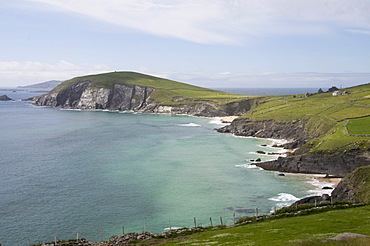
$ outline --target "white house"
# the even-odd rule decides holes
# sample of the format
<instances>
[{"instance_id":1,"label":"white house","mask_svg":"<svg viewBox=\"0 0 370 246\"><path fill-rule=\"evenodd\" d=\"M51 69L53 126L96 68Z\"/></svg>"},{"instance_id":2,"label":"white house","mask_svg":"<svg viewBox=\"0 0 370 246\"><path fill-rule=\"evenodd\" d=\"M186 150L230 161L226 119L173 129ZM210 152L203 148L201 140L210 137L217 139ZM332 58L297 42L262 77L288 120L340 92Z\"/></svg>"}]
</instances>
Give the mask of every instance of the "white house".
<instances>
[{"instance_id":1,"label":"white house","mask_svg":"<svg viewBox=\"0 0 370 246\"><path fill-rule=\"evenodd\" d=\"M336 96L340 95L340 91L334 91L332 94L332 96Z\"/></svg>"}]
</instances>

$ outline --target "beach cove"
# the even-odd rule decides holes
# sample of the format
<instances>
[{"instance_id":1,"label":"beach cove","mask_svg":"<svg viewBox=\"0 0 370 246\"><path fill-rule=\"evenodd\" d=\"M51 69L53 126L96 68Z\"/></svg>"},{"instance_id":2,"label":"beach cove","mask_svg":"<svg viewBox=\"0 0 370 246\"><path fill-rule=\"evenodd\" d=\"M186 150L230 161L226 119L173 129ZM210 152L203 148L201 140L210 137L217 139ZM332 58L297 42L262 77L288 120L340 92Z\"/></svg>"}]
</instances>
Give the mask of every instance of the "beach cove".
<instances>
[{"instance_id":1,"label":"beach cove","mask_svg":"<svg viewBox=\"0 0 370 246\"><path fill-rule=\"evenodd\" d=\"M13 101L1 103L1 112L7 120L1 122L1 136L7 144L3 147L1 183L2 206L0 244L13 246L12 239L18 237L21 244L54 241L54 237L61 239L75 238L77 233L91 241L105 240L114 235L122 234L122 225L126 232L141 232L145 226L147 231L159 233L169 226L178 227L192 227L196 218L199 225L208 226L210 217L216 219L222 217L225 224L233 224L233 217L251 216L258 207L261 213L268 213L276 206L292 203L297 199L313 194L314 186L309 184L306 176L293 175L277 176L278 173L252 168L250 160L260 158L264 161L276 157L258 154L257 150L276 152L270 140L236 137L230 134L217 133L214 129L222 126L213 119L187 116L138 114L116 112L63 110L33 106L26 102Z\"/></svg>"}]
</instances>

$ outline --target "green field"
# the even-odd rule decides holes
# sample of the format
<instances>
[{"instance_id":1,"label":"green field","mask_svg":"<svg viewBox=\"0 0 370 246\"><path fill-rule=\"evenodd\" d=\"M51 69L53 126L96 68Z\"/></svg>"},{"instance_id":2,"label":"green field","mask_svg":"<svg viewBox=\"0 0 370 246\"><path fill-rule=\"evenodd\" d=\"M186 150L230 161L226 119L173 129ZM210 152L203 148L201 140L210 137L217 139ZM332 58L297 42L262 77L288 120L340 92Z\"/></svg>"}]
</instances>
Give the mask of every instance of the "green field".
<instances>
[{"instance_id":1,"label":"green field","mask_svg":"<svg viewBox=\"0 0 370 246\"><path fill-rule=\"evenodd\" d=\"M349 120L347 126L347 127L349 134L358 135L370 135L370 116L367 117L354 119Z\"/></svg>"},{"instance_id":2,"label":"green field","mask_svg":"<svg viewBox=\"0 0 370 246\"><path fill-rule=\"evenodd\" d=\"M304 245L369 245L370 239L361 239L349 240L349 244L329 244L326 242L322 242L322 240L334 237L338 234L346 232L363 234L370 236L370 206L330 211L324 213L263 221L225 229L210 231L199 233L185 240L178 239L160 245L258 245L262 246L279 245L289 245L293 246Z\"/></svg>"},{"instance_id":3,"label":"green field","mask_svg":"<svg viewBox=\"0 0 370 246\"><path fill-rule=\"evenodd\" d=\"M370 84L367 84L345 89L351 94L334 96L330 93L315 94L308 97L304 95L275 96L263 97L258 98L258 106L246 113L243 117L251 118L257 121L272 120L282 123L294 120L300 120L304 122L307 130L310 134L322 136L312 140L305 146L315 151L333 152L351 149L361 149L368 150L370 147L370 116L370 98Z\"/></svg>"}]
</instances>

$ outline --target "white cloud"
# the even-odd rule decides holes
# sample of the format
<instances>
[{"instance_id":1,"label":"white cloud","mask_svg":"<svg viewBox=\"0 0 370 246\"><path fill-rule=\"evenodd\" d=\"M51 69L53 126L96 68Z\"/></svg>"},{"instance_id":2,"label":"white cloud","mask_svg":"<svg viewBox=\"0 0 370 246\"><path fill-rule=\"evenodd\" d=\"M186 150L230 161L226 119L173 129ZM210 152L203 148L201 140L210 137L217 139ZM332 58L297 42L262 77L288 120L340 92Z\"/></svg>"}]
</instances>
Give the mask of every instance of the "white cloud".
<instances>
[{"instance_id":1,"label":"white cloud","mask_svg":"<svg viewBox=\"0 0 370 246\"><path fill-rule=\"evenodd\" d=\"M77 13L120 26L126 27L161 36L174 37L201 43L235 43L254 35L262 35L274 33L297 34L307 34L327 32L336 28L370 28L370 0L338 0L334 1L320 0L301 1L297 0L175 0L171 1L165 0L42 0L26 0L54 6L58 10L63 10Z\"/></svg>"},{"instance_id":2,"label":"white cloud","mask_svg":"<svg viewBox=\"0 0 370 246\"><path fill-rule=\"evenodd\" d=\"M370 30L355 29L347 29L348 32L360 34L370 35Z\"/></svg>"},{"instance_id":3,"label":"white cloud","mask_svg":"<svg viewBox=\"0 0 370 246\"><path fill-rule=\"evenodd\" d=\"M42 82L50 80L64 80L69 79L73 77L78 76L97 73L106 72L110 70L106 65L98 64L78 64L78 65L62 60L57 63L53 64L49 63L45 63L34 61L21 62L15 61L0 61L0 87L13 87L33 84Z\"/></svg>"}]
</instances>

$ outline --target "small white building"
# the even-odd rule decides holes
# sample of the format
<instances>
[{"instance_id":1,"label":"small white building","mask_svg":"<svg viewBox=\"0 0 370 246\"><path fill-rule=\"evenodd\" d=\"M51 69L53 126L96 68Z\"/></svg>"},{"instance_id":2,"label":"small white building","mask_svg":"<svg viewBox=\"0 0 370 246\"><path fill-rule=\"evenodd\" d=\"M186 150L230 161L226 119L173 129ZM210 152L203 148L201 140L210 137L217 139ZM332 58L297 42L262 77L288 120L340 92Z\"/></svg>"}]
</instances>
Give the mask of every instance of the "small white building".
<instances>
[{"instance_id":1,"label":"small white building","mask_svg":"<svg viewBox=\"0 0 370 246\"><path fill-rule=\"evenodd\" d=\"M340 91L334 91L333 93L332 91L332 96L336 96L340 95Z\"/></svg>"}]
</instances>

